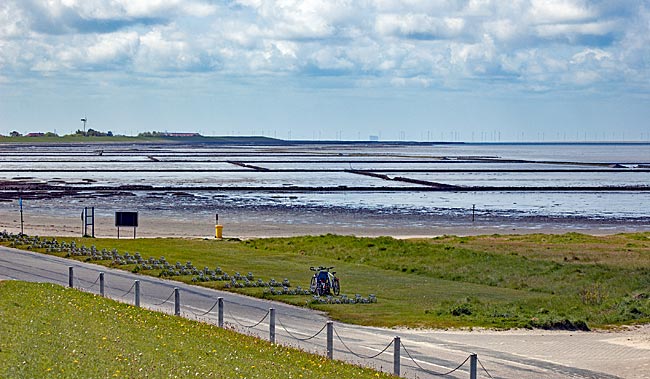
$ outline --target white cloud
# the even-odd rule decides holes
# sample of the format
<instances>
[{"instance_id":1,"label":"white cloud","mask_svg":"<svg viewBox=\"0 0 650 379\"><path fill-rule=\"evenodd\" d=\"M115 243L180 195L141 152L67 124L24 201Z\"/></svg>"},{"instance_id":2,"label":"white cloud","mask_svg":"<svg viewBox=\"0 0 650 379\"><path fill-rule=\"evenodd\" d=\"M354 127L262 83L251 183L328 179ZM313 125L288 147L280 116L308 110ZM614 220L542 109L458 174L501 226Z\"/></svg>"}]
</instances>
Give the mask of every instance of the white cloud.
<instances>
[{"instance_id":1,"label":"white cloud","mask_svg":"<svg viewBox=\"0 0 650 379\"><path fill-rule=\"evenodd\" d=\"M72 75L77 71L113 70L119 73L171 74L175 72L216 71L224 75L253 76L265 75L291 78L296 75L345 75L350 85L371 83L374 78L378 84L444 86L448 83L493 83L493 78L513 77L511 85L523 88L562 88L576 84L595 84L615 80L624 84L626 79L649 82L650 17L646 7L633 1L620 2L569 0L380 0L376 1L334 0L238 0L220 6L209 0L23 0L5 0L0 6L0 75L8 76L4 70L16 72L65 72Z\"/></svg>"},{"instance_id":2,"label":"white cloud","mask_svg":"<svg viewBox=\"0 0 650 379\"><path fill-rule=\"evenodd\" d=\"M609 34L617 29L617 22L613 21L605 21L601 22L591 22L576 24L558 24L540 25L535 28L541 37L569 37L576 35L588 35L601 36Z\"/></svg>"},{"instance_id":3,"label":"white cloud","mask_svg":"<svg viewBox=\"0 0 650 379\"><path fill-rule=\"evenodd\" d=\"M533 24L558 23L573 23L592 19L597 15L594 11L588 7L586 1L576 0L532 0L529 15Z\"/></svg>"},{"instance_id":4,"label":"white cloud","mask_svg":"<svg viewBox=\"0 0 650 379\"><path fill-rule=\"evenodd\" d=\"M465 24L465 20L457 17L447 17L441 18L430 16L426 14L409 14L404 15L396 14L383 14L378 16L376 20L376 28L379 34L389 36L399 36L399 37L428 39L449 38L460 35L464 28Z\"/></svg>"}]
</instances>

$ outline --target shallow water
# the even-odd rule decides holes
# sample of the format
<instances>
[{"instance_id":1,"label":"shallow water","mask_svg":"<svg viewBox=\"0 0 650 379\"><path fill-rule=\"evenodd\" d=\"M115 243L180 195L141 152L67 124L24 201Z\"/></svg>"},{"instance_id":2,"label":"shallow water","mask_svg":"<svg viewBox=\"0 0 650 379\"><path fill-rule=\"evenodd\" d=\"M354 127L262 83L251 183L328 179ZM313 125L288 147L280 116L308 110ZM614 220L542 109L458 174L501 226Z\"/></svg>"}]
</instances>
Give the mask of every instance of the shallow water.
<instances>
[{"instance_id":1,"label":"shallow water","mask_svg":"<svg viewBox=\"0 0 650 379\"><path fill-rule=\"evenodd\" d=\"M72 185L86 190L73 198L34 200L46 208L77 208L90 205L104 208L125 207L135 209L184 210L190 212L211 212L220 208L344 209L352 212L359 210L391 214L409 214L422 216L465 217L473 206L478 215L503 218L536 217L562 217L601 220L648 220L647 206L650 202L650 189L638 191L613 190L601 191L474 191L470 188L439 192L419 191L424 185L360 175L343 170L367 170L393 178L400 177L461 186L559 187L650 186L650 144L569 144L563 145L505 144L406 145L306 145L275 146L163 145L127 145L37 146L0 145L0 181L6 180L45 183L56 186ZM163 191L134 191L103 197L92 188L99 186L119 187L125 185L144 185L169 188ZM375 188L372 192L360 190L340 190L349 187ZM390 191L399 188L414 188L410 191ZM308 191L303 188L322 188L326 190ZM338 191L327 190L338 186Z\"/></svg>"}]
</instances>

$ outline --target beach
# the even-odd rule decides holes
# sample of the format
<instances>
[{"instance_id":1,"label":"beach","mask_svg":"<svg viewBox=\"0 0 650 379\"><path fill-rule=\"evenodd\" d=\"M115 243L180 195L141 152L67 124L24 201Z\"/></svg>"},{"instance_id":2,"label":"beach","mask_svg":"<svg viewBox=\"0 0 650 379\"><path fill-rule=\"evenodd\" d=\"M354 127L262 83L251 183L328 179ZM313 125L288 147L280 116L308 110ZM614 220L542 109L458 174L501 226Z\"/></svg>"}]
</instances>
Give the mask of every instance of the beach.
<instances>
[{"instance_id":1,"label":"beach","mask_svg":"<svg viewBox=\"0 0 650 379\"><path fill-rule=\"evenodd\" d=\"M333 234L369 237L388 236L399 238L430 238L443 235L457 235L461 236L495 234L563 233L574 232L597 235L646 231L650 230L650 225L641 223L586 220L561 220L534 218L514 222L506 220L448 220L432 217L408 215L386 215L367 212L348 212L341 210L293 210L267 209L263 210L233 210L220 214L220 223L223 227L223 237L245 239L254 238ZM178 212L174 215L164 212L145 211L139 213L139 225L136 230L136 237L215 238L215 215L205 214L201 217L189 212ZM50 236L83 236L83 229L80 210L76 215L71 212L58 214L52 209L42 212L32 209L24 212L24 234ZM16 233L20 232L20 212L16 209L7 209L6 204L0 204L0 230ZM114 215L103 212L96 215L95 237L117 238ZM120 237L133 239L133 228L120 228Z\"/></svg>"}]
</instances>

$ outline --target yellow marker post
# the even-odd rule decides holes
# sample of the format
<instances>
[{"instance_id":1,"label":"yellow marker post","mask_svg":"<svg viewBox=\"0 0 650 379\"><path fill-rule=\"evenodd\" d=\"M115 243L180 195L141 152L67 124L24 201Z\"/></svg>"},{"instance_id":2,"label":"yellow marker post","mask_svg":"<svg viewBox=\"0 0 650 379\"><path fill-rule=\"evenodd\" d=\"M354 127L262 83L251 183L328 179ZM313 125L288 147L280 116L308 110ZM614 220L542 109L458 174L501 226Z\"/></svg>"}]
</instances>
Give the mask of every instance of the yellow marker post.
<instances>
[{"instance_id":1,"label":"yellow marker post","mask_svg":"<svg viewBox=\"0 0 650 379\"><path fill-rule=\"evenodd\" d=\"M224 238L222 237L223 225L220 225L219 222L219 217L218 212L215 217L215 237L216 239L220 239Z\"/></svg>"}]
</instances>

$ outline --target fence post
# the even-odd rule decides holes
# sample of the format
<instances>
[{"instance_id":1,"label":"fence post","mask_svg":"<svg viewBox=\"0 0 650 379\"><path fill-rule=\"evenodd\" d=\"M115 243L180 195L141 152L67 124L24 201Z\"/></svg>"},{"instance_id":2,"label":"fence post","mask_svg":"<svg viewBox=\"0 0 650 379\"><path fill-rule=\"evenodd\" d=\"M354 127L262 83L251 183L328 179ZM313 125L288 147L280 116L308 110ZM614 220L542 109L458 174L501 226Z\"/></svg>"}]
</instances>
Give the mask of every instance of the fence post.
<instances>
[{"instance_id":1,"label":"fence post","mask_svg":"<svg viewBox=\"0 0 650 379\"><path fill-rule=\"evenodd\" d=\"M471 353L470 356L470 379L477 379L477 354L475 353Z\"/></svg>"},{"instance_id":2,"label":"fence post","mask_svg":"<svg viewBox=\"0 0 650 379\"><path fill-rule=\"evenodd\" d=\"M136 307L140 307L140 282L139 280L135 280L135 305Z\"/></svg>"},{"instance_id":3,"label":"fence post","mask_svg":"<svg viewBox=\"0 0 650 379\"><path fill-rule=\"evenodd\" d=\"M396 376L400 376L400 350L401 340L399 336L395 336L393 343L394 347L394 354L393 352L394 360L394 367L393 374Z\"/></svg>"},{"instance_id":4,"label":"fence post","mask_svg":"<svg viewBox=\"0 0 650 379\"><path fill-rule=\"evenodd\" d=\"M178 287L174 288L175 303L174 308L174 313L176 316L180 316L180 310L181 306L180 301L180 291Z\"/></svg>"},{"instance_id":5,"label":"fence post","mask_svg":"<svg viewBox=\"0 0 650 379\"><path fill-rule=\"evenodd\" d=\"M69 278L68 282L69 288L73 288L74 286L73 282L74 280L73 266L69 266Z\"/></svg>"},{"instance_id":6,"label":"fence post","mask_svg":"<svg viewBox=\"0 0 650 379\"><path fill-rule=\"evenodd\" d=\"M102 272L99 273L100 290L100 294L103 298L105 295L105 284L104 273Z\"/></svg>"},{"instance_id":7,"label":"fence post","mask_svg":"<svg viewBox=\"0 0 650 379\"><path fill-rule=\"evenodd\" d=\"M221 328L223 328L223 321L224 309L224 305L223 298L222 297L218 297L218 326Z\"/></svg>"},{"instance_id":8,"label":"fence post","mask_svg":"<svg viewBox=\"0 0 650 379\"><path fill-rule=\"evenodd\" d=\"M333 322L331 321L327 321L327 356L329 359L333 359Z\"/></svg>"},{"instance_id":9,"label":"fence post","mask_svg":"<svg viewBox=\"0 0 650 379\"><path fill-rule=\"evenodd\" d=\"M269 329L269 339L271 343L275 343L275 311L274 307L269 309L270 314Z\"/></svg>"}]
</instances>

